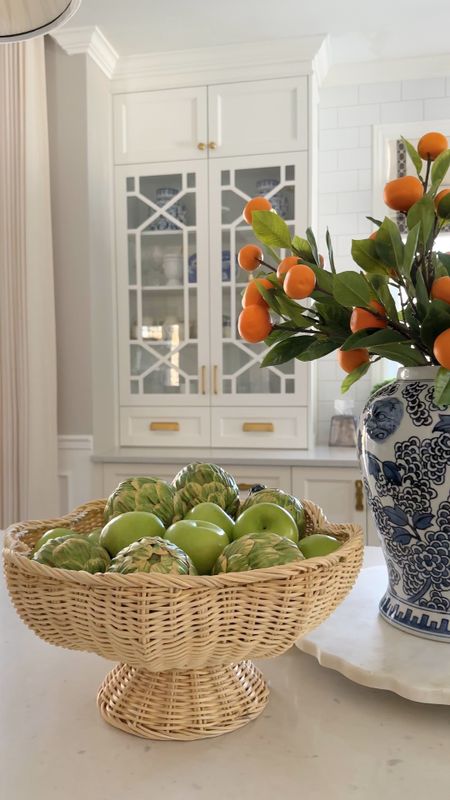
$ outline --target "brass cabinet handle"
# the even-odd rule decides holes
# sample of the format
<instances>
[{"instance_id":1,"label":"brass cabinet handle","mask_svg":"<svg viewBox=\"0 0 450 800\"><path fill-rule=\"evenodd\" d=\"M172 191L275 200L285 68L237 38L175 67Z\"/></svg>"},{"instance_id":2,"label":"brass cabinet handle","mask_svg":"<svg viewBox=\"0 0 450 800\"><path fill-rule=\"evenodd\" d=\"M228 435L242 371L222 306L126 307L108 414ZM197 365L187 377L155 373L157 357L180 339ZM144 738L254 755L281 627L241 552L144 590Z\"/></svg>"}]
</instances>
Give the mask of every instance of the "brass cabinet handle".
<instances>
[{"instance_id":1,"label":"brass cabinet handle","mask_svg":"<svg viewBox=\"0 0 450 800\"><path fill-rule=\"evenodd\" d=\"M253 483L248 483L242 482L244 483L238 483L238 489L241 491L249 491L259 484Z\"/></svg>"},{"instance_id":2,"label":"brass cabinet handle","mask_svg":"<svg viewBox=\"0 0 450 800\"><path fill-rule=\"evenodd\" d=\"M213 150L217 148L217 146L216 142L212 141L208 143L208 148Z\"/></svg>"},{"instance_id":3,"label":"brass cabinet handle","mask_svg":"<svg viewBox=\"0 0 450 800\"><path fill-rule=\"evenodd\" d=\"M199 142L197 145L197 149L201 151L204 151L206 148L206 143L202 142Z\"/></svg>"},{"instance_id":4,"label":"brass cabinet handle","mask_svg":"<svg viewBox=\"0 0 450 800\"><path fill-rule=\"evenodd\" d=\"M206 382L205 378L206 372L206 366L202 364L200 374L200 386L201 394L204 395L206 394Z\"/></svg>"},{"instance_id":5,"label":"brass cabinet handle","mask_svg":"<svg viewBox=\"0 0 450 800\"><path fill-rule=\"evenodd\" d=\"M218 365L214 365L213 368L213 392L216 396L218 393Z\"/></svg>"},{"instance_id":6,"label":"brass cabinet handle","mask_svg":"<svg viewBox=\"0 0 450 800\"><path fill-rule=\"evenodd\" d=\"M274 432L274 424L271 422L244 422L241 429L245 432Z\"/></svg>"},{"instance_id":7,"label":"brass cabinet handle","mask_svg":"<svg viewBox=\"0 0 450 800\"><path fill-rule=\"evenodd\" d=\"M149 431L180 431L180 423L176 421L154 421L149 424Z\"/></svg>"},{"instance_id":8,"label":"brass cabinet handle","mask_svg":"<svg viewBox=\"0 0 450 800\"><path fill-rule=\"evenodd\" d=\"M363 484L362 480L355 480L355 511L364 511L363 492Z\"/></svg>"}]
</instances>

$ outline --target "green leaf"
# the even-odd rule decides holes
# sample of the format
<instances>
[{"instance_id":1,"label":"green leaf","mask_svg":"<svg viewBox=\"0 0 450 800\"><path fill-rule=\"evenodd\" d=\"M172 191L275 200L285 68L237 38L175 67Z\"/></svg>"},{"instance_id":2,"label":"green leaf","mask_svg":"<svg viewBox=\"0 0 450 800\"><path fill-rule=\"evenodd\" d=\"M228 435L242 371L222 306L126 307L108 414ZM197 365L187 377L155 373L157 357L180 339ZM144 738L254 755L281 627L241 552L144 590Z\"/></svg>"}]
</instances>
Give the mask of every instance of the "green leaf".
<instances>
[{"instance_id":1,"label":"green leaf","mask_svg":"<svg viewBox=\"0 0 450 800\"><path fill-rule=\"evenodd\" d=\"M412 144L408 140L403 137L401 137L406 149L409 156L416 170L418 176L420 176L423 167L423 163L421 158L419 154Z\"/></svg>"},{"instance_id":2,"label":"green leaf","mask_svg":"<svg viewBox=\"0 0 450 800\"><path fill-rule=\"evenodd\" d=\"M425 365L426 361L423 355L418 350L414 350L409 343L391 343L393 344L371 345L370 350L371 352L400 363L404 366L412 366Z\"/></svg>"},{"instance_id":3,"label":"green leaf","mask_svg":"<svg viewBox=\"0 0 450 800\"><path fill-rule=\"evenodd\" d=\"M277 328L274 328L272 331L264 341L265 345L270 347L276 343L284 340L293 336L297 333L297 330L283 329L277 329L281 326L277 326Z\"/></svg>"},{"instance_id":4,"label":"green leaf","mask_svg":"<svg viewBox=\"0 0 450 800\"><path fill-rule=\"evenodd\" d=\"M272 247L291 248L291 234L285 221L277 214L270 211L254 211L252 214L252 226L256 237L265 245Z\"/></svg>"},{"instance_id":5,"label":"green leaf","mask_svg":"<svg viewBox=\"0 0 450 800\"><path fill-rule=\"evenodd\" d=\"M417 309L420 317L424 318L428 311L429 305L429 298L427 289L424 280L422 272L419 268L416 275L416 282L415 286L417 301Z\"/></svg>"},{"instance_id":6,"label":"green leaf","mask_svg":"<svg viewBox=\"0 0 450 800\"><path fill-rule=\"evenodd\" d=\"M326 243L329 257L330 265L331 270L333 274L336 274L336 269L334 259L334 255L332 243L330 233L327 227L326 236Z\"/></svg>"},{"instance_id":7,"label":"green leaf","mask_svg":"<svg viewBox=\"0 0 450 800\"><path fill-rule=\"evenodd\" d=\"M306 234L307 240L311 248L311 250L315 264L319 265L319 255L318 251L317 244L314 234L311 228L307 227Z\"/></svg>"},{"instance_id":8,"label":"green leaf","mask_svg":"<svg viewBox=\"0 0 450 800\"><path fill-rule=\"evenodd\" d=\"M290 320L299 327L305 328L311 326L312 322L309 318L304 317L303 313L306 309L300 305L295 301L280 293L277 298L278 303L281 315Z\"/></svg>"},{"instance_id":9,"label":"green leaf","mask_svg":"<svg viewBox=\"0 0 450 800\"><path fill-rule=\"evenodd\" d=\"M447 269L447 273L449 273L450 275L450 254L441 252L439 251L437 254L439 260L443 266Z\"/></svg>"},{"instance_id":10,"label":"green leaf","mask_svg":"<svg viewBox=\"0 0 450 800\"><path fill-rule=\"evenodd\" d=\"M309 266L313 271L316 277L316 287L321 290L328 293L332 294L333 290L334 280L334 275L326 270L322 267L317 266L316 264L310 263Z\"/></svg>"},{"instance_id":11,"label":"green leaf","mask_svg":"<svg viewBox=\"0 0 450 800\"><path fill-rule=\"evenodd\" d=\"M432 351L434 341L439 334L450 327L450 305L440 300L433 300L429 305L428 311L421 325L421 334L423 343Z\"/></svg>"},{"instance_id":12,"label":"green leaf","mask_svg":"<svg viewBox=\"0 0 450 800\"><path fill-rule=\"evenodd\" d=\"M297 356L298 360L303 361L312 361L320 358L339 348L339 343L329 340L315 340L304 352Z\"/></svg>"},{"instance_id":13,"label":"green leaf","mask_svg":"<svg viewBox=\"0 0 450 800\"><path fill-rule=\"evenodd\" d=\"M368 273L375 273L384 275L388 274L388 267L379 259L374 240L366 239L368 240L352 240L351 254L355 263Z\"/></svg>"},{"instance_id":14,"label":"green leaf","mask_svg":"<svg viewBox=\"0 0 450 800\"><path fill-rule=\"evenodd\" d=\"M389 287L386 281L382 281L376 292L378 299L383 306L389 319L395 321L393 322L398 322L398 314L395 302L390 292Z\"/></svg>"},{"instance_id":15,"label":"green leaf","mask_svg":"<svg viewBox=\"0 0 450 800\"><path fill-rule=\"evenodd\" d=\"M358 367L350 373L345 377L341 384L341 393L346 393L355 382L365 375L371 366L370 362L365 362Z\"/></svg>"},{"instance_id":16,"label":"green leaf","mask_svg":"<svg viewBox=\"0 0 450 800\"><path fill-rule=\"evenodd\" d=\"M407 216L408 229L410 230L420 223L421 227L419 237L425 249L426 249L434 228L435 218L435 212L433 200L429 195L424 195L421 199L414 204L409 210Z\"/></svg>"},{"instance_id":17,"label":"green leaf","mask_svg":"<svg viewBox=\"0 0 450 800\"><path fill-rule=\"evenodd\" d=\"M397 225L390 219L386 217L383 222L378 231L375 243L376 252L382 262L399 270L403 264L404 256L404 246Z\"/></svg>"},{"instance_id":18,"label":"green leaf","mask_svg":"<svg viewBox=\"0 0 450 800\"><path fill-rule=\"evenodd\" d=\"M334 279L333 295L336 301L342 305L348 307L360 306L365 307L369 306L371 298L371 291L370 286L365 278L361 275L353 271L345 271L336 275Z\"/></svg>"},{"instance_id":19,"label":"green leaf","mask_svg":"<svg viewBox=\"0 0 450 800\"><path fill-rule=\"evenodd\" d=\"M450 151L448 148L438 156L433 163L431 171L431 193L435 193L437 189L446 175L450 165Z\"/></svg>"},{"instance_id":20,"label":"green leaf","mask_svg":"<svg viewBox=\"0 0 450 800\"><path fill-rule=\"evenodd\" d=\"M421 331L421 327L417 319L411 306L408 304L404 311L404 320L408 325L410 329L411 333L415 339L420 340Z\"/></svg>"},{"instance_id":21,"label":"green leaf","mask_svg":"<svg viewBox=\"0 0 450 800\"><path fill-rule=\"evenodd\" d=\"M406 242L404 248L404 254L402 270L405 275L409 276L411 272L411 268L417 252L418 241L420 230L420 223L418 223L409 230Z\"/></svg>"},{"instance_id":22,"label":"green leaf","mask_svg":"<svg viewBox=\"0 0 450 800\"><path fill-rule=\"evenodd\" d=\"M281 311L277 296L275 290L268 289L259 282L258 281L257 288L259 292L267 303L269 307L278 314L281 315Z\"/></svg>"},{"instance_id":23,"label":"green leaf","mask_svg":"<svg viewBox=\"0 0 450 800\"><path fill-rule=\"evenodd\" d=\"M382 221L371 216L367 215L366 218L368 220L374 223L377 227L381 226L382 222Z\"/></svg>"},{"instance_id":24,"label":"green leaf","mask_svg":"<svg viewBox=\"0 0 450 800\"><path fill-rule=\"evenodd\" d=\"M315 338L310 335L299 335L279 342L265 355L261 363L261 367L281 364L299 356L305 350L311 345L311 341Z\"/></svg>"},{"instance_id":25,"label":"green leaf","mask_svg":"<svg viewBox=\"0 0 450 800\"><path fill-rule=\"evenodd\" d=\"M369 349L376 346L399 343L405 343L405 337L398 332L390 329L379 329L370 334L367 330L359 331L349 337L341 347L342 351L346 351L362 347Z\"/></svg>"},{"instance_id":26,"label":"green leaf","mask_svg":"<svg viewBox=\"0 0 450 800\"><path fill-rule=\"evenodd\" d=\"M291 245L291 249L294 250L297 255L304 260L309 262L313 261L313 255L310 244L307 240L302 238L298 236L294 236Z\"/></svg>"},{"instance_id":27,"label":"green leaf","mask_svg":"<svg viewBox=\"0 0 450 800\"><path fill-rule=\"evenodd\" d=\"M277 266L281 260L281 256L274 251L270 246L266 245L265 246L265 251L272 257L275 262Z\"/></svg>"},{"instance_id":28,"label":"green leaf","mask_svg":"<svg viewBox=\"0 0 450 800\"><path fill-rule=\"evenodd\" d=\"M323 330L334 338L338 338L344 340L348 337L351 312L349 309L339 305L333 299L333 304L328 304L316 303L313 308L319 314L321 331Z\"/></svg>"},{"instance_id":29,"label":"green leaf","mask_svg":"<svg viewBox=\"0 0 450 800\"><path fill-rule=\"evenodd\" d=\"M450 371L442 367L438 371L434 385L434 400L437 405L450 405Z\"/></svg>"}]
</instances>

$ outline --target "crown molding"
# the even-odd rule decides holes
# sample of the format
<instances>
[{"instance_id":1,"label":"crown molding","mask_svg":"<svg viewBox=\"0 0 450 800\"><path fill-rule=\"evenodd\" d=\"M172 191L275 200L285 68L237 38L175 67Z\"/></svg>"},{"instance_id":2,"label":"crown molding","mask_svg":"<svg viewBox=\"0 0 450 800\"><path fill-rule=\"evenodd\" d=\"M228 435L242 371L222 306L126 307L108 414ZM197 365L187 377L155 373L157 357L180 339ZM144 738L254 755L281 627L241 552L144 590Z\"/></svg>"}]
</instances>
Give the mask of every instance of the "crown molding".
<instances>
[{"instance_id":1,"label":"crown molding","mask_svg":"<svg viewBox=\"0 0 450 800\"><path fill-rule=\"evenodd\" d=\"M439 77L450 74L450 54L439 54L438 55L398 59L365 61L359 62L335 63L331 65L323 82L322 86L338 86L354 84L377 83L397 80L420 79Z\"/></svg>"},{"instance_id":2,"label":"crown molding","mask_svg":"<svg viewBox=\"0 0 450 800\"><path fill-rule=\"evenodd\" d=\"M112 81L114 92L188 86L197 84L242 81L244 76L251 80L286 76L315 74L319 84L323 82L330 65L330 52L329 39L325 35L280 39L183 50L143 54L120 57L98 27L67 28L54 32L52 36L68 55L85 53L90 56Z\"/></svg>"},{"instance_id":3,"label":"crown molding","mask_svg":"<svg viewBox=\"0 0 450 800\"><path fill-rule=\"evenodd\" d=\"M324 36L310 36L226 45L221 46L127 56L119 59L113 78L113 91L118 92L134 89L171 88L206 83L211 84L225 82L242 81L244 76L252 80L302 74L307 76L316 70L319 81L323 80L329 65L329 49L328 38Z\"/></svg>"},{"instance_id":4,"label":"crown molding","mask_svg":"<svg viewBox=\"0 0 450 800\"><path fill-rule=\"evenodd\" d=\"M65 28L51 33L52 37L68 55L84 54L88 54L109 79L113 77L119 57L119 55L97 26L89 26L89 27Z\"/></svg>"}]
</instances>

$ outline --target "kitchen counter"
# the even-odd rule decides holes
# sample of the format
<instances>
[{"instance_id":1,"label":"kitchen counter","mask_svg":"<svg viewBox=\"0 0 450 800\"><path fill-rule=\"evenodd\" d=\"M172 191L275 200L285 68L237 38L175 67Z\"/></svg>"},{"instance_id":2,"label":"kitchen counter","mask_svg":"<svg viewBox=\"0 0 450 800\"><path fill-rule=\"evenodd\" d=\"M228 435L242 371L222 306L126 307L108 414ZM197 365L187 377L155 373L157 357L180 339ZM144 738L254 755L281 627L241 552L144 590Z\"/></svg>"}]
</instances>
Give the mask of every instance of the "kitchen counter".
<instances>
[{"instance_id":1,"label":"kitchen counter","mask_svg":"<svg viewBox=\"0 0 450 800\"><path fill-rule=\"evenodd\" d=\"M329 466L354 468L359 466L356 451L353 447L338 447L316 446L306 450L248 449L241 450L232 448L224 449L196 448L146 448L128 447L116 448L106 452L93 455L92 461L102 463L155 463L162 464L181 463L185 464L195 460L216 463L225 464L278 466L307 466L311 465L325 467Z\"/></svg>"},{"instance_id":2,"label":"kitchen counter","mask_svg":"<svg viewBox=\"0 0 450 800\"><path fill-rule=\"evenodd\" d=\"M3 577L0 582L0 797L8 800L150 800L271 800L275 798L317 800L422 800L430 795L447 798L449 794L448 740L449 728L449 707L417 704L387 692L364 688L319 665L315 659L293 648L283 656L260 664L272 687L268 707L256 721L239 730L219 738L188 743L149 741L130 736L104 724L97 711L94 695L111 663L94 655L67 651L42 643L18 619L8 599ZM371 548L377 562L379 549Z\"/></svg>"}]
</instances>

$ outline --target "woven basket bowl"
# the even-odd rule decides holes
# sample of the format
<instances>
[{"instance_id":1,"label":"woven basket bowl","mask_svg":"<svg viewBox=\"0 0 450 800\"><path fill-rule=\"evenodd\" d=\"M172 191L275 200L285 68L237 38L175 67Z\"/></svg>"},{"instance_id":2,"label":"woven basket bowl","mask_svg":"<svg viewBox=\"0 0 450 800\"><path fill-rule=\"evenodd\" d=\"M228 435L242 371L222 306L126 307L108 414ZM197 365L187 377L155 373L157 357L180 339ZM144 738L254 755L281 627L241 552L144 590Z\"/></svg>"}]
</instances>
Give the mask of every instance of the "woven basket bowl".
<instances>
[{"instance_id":1,"label":"woven basket bowl","mask_svg":"<svg viewBox=\"0 0 450 800\"><path fill-rule=\"evenodd\" d=\"M99 691L98 704L103 717L113 725L146 738L191 739L214 735L235 729L259 714L267 701L268 689L261 674L248 659L276 656L287 650L295 640L322 622L332 612L352 588L362 563L363 543L361 527L352 524L330 525L319 508L306 500L307 532L324 528L342 541L342 546L332 554L277 567L211 576L144 574L97 574L47 567L29 559L29 553L42 533L52 527L66 527L84 534L103 524L104 499L85 504L63 518L14 524L6 531L4 545L4 566L9 593L19 617L44 641L67 648L92 652L121 664L109 673Z\"/></svg>"}]
</instances>

